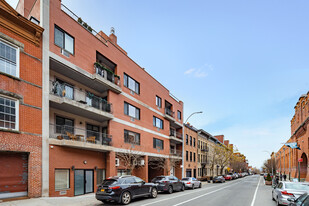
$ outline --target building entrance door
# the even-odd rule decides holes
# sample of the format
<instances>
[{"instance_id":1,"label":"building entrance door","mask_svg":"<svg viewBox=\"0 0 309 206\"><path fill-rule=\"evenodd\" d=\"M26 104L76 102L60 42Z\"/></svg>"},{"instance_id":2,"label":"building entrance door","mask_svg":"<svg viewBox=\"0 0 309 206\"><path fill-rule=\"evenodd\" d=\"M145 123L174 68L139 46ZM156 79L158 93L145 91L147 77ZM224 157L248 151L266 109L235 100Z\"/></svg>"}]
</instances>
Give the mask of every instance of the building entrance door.
<instances>
[{"instance_id":1,"label":"building entrance door","mask_svg":"<svg viewBox=\"0 0 309 206\"><path fill-rule=\"evenodd\" d=\"M74 195L82 195L84 194L93 192L93 170L89 170L77 169L74 172Z\"/></svg>"}]
</instances>

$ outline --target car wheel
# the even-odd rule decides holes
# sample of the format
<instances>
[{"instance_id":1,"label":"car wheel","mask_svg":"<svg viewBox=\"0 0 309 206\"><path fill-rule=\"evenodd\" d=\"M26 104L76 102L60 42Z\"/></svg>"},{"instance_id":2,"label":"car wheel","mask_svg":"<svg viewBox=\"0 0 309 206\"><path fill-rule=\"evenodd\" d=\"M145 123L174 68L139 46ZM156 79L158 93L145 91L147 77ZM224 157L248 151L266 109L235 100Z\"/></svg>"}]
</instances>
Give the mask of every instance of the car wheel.
<instances>
[{"instance_id":1,"label":"car wheel","mask_svg":"<svg viewBox=\"0 0 309 206\"><path fill-rule=\"evenodd\" d=\"M169 186L168 189L168 193L171 194L173 193L173 189L172 186Z\"/></svg>"},{"instance_id":2,"label":"car wheel","mask_svg":"<svg viewBox=\"0 0 309 206\"><path fill-rule=\"evenodd\" d=\"M199 187L200 188L202 188L202 184L200 182Z\"/></svg>"},{"instance_id":3,"label":"car wheel","mask_svg":"<svg viewBox=\"0 0 309 206\"><path fill-rule=\"evenodd\" d=\"M192 190L196 189L195 188L193 183L192 186Z\"/></svg>"},{"instance_id":4,"label":"car wheel","mask_svg":"<svg viewBox=\"0 0 309 206\"><path fill-rule=\"evenodd\" d=\"M156 188L152 188L150 197L152 198L156 198L158 193L157 189Z\"/></svg>"},{"instance_id":5,"label":"car wheel","mask_svg":"<svg viewBox=\"0 0 309 206\"><path fill-rule=\"evenodd\" d=\"M272 200L275 201L275 199L273 195L273 191L272 193Z\"/></svg>"},{"instance_id":6,"label":"car wheel","mask_svg":"<svg viewBox=\"0 0 309 206\"><path fill-rule=\"evenodd\" d=\"M102 203L107 204L109 202L106 200L101 200Z\"/></svg>"},{"instance_id":7,"label":"car wheel","mask_svg":"<svg viewBox=\"0 0 309 206\"><path fill-rule=\"evenodd\" d=\"M182 184L181 191L184 191L185 190L185 186L183 185Z\"/></svg>"},{"instance_id":8,"label":"car wheel","mask_svg":"<svg viewBox=\"0 0 309 206\"><path fill-rule=\"evenodd\" d=\"M280 205L279 200L277 196L276 205L278 206L282 205L281 204Z\"/></svg>"},{"instance_id":9,"label":"car wheel","mask_svg":"<svg viewBox=\"0 0 309 206\"><path fill-rule=\"evenodd\" d=\"M124 192L121 196L121 203L125 205L129 204L131 201L131 194L128 192Z\"/></svg>"}]
</instances>

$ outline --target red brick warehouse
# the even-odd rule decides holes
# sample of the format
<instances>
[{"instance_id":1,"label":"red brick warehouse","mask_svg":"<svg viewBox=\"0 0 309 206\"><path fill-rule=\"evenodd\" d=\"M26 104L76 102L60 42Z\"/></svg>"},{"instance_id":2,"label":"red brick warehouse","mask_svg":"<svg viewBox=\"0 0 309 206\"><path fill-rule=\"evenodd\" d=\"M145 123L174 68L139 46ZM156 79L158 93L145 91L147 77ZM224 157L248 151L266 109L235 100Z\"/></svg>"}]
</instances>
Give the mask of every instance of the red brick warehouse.
<instances>
[{"instance_id":1,"label":"red brick warehouse","mask_svg":"<svg viewBox=\"0 0 309 206\"><path fill-rule=\"evenodd\" d=\"M43 31L41 27L20 15L7 3L3 0L0 0L0 102L0 199L12 198L21 196L36 197L41 196L42 174L41 170L42 162L42 80L42 46L41 35Z\"/></svg>"}]
</instances>

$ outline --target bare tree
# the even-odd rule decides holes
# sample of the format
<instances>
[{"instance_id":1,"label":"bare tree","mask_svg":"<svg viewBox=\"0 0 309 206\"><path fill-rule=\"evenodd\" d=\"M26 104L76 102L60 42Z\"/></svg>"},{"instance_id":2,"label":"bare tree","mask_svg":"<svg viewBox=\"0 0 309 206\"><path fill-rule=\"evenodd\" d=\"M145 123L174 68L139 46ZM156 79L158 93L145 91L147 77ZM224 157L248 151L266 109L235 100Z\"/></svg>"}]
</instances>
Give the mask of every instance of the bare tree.
<instances>
[{"instance_id":1,"label":"bare tree","mask_svg":"<svg viewBox=\"0 0 309 206\"><path fill-rule=\"evenodd\" d=\"M275 160L274 158L270 158L268 159L264 162L263 167L265 167L265 169L266 169L268 173L272 173L272 170L275 174L276 168Z\"/></svg>"},{"instance_id":2,"label":"bare tree","mask_svg":"<svg viewBox=\"0 0 309 206\"><path fill-rule=\"evenodd\" d=\"M235 172L242 172L246 170L246 163L242 157L238 157L237 155L233 155L230 162L230 166L233 170Z\"/></svg>"},{"instance_id":3,"label":"bare tree","mask_svg":"<svg viewBox=\"0 0 309 206\"><path fill-rule=\"evenodd\" d=\"M164 157L149 157L148 160L148 166L153 169L161 170L165 171L165 174L163 175L168 175L170 169L173 168L178 167L181 162L181 156L178 154L172 154L174 155L170 155L168 159Z\"/></svg>"},{"instance_id":4,"label":"bare tree","mask_svg":"<svg viewBox=\"0 0 309 206\"><path fill-rule=\"evenodd\" d=\"M131 172L136 168L137 168L143 165L141 165L141 161L145 155L145 153L134 149L133 145L129 145L131 146L123 147L118 153L117 151L116 157L119 158L119 159L122 164L121 166L125 167L126 169L131 171Z\"/></svg>"},{"instance_id":5,"label":"bare tree","mask_svg":"<svg viewBox=\"0 0 309 206\"><path fill-rule=\"evenodd\" d=\"M220 168L220 173L222 176L224 168L229 165L231 160L233 156L233 150L224 145L218 144L214 146L214 150L215 164L217 164Z\"/></svg>"}]
</instances>

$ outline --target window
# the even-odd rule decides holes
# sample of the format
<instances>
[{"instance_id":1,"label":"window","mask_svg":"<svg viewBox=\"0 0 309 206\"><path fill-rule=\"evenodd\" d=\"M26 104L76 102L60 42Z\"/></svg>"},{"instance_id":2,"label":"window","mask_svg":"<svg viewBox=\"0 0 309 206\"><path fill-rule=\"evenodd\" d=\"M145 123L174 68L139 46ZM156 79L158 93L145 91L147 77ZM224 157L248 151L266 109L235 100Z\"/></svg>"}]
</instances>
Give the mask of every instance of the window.
<instances>
[{"instance_id":1,"label":"window","mask_svg":"<svg viewBox=\"0 0 309 206\"><path fill-rule=\"evenodd\" d=\"M195 163L196 159L196 155L197 154L193 153L193 160Z\"/></svg>"},{"instance_id":2,"label":"window","mask_svg":"<svg viewBox=\"0 0 309 206\"><path fill-rule=\"evenodd\" d=\"M186 133L186 145L188 145L188 135Z\"/></svg>"},{"instance_id":3,"label":"window","mask_svg":"<svg viewBox=\"0 0 309 206\"><path fill-rule=\"evenodd\" d=\"M69 181L70 177L69 179L69 171L71 170L67 169L55 169L55 190L69 189L70 188Z\"/></svg>"},{"instance_id":4,"label":"window","mask_svg":"<svg viewBox=\"0 0 309 206\"><path fill-rule=\"evenodd\" d=\"M162 99L158 96L156 96L156 106L159 108L163 107L162 106Z\"/></svg>"},{"instance_id":5,"label":"window","mask_svg":"<svg viewBox=\"0 0 309 206\"><path fill-rule=\"evenodd\" d=\"M0 42L0 71L16 77L19 77L19 48L15 47L1 41Z\"/></svg>"},{"instance_id":6,"label":"window","mask_svg":"<svg viewBox=\"0 0 309 206\"><path fill-rule=\"evenodd\" d=\"M137 177L134 177L135 181L135 183L143 183L144 182L141 178Z\"/></svg>"},{"instance_id":7,"label":"window","mask_svg":"<svg viewBox=\"0 0 309 206\"><path fill-rule=\"evenodd\" d=\"M124 142L133 144L140 145L140 134L138 133L133 132L128 130L124 130Z\"/></svg>"},{"instance_id":8,"label":"window","mask_svg":"<svg viewBox=\"0 0 309 206\"><path fill-rule=\"evenodd\" d=\"M193 145L195 148L196 144L196 139L194 137L193 141Z\"/></svg>"},{"instance_id":9,"label":"window","mask_svg":"<svg viewBox=\"0 0 309 206\"><path fill-rule=\"evenodd\" d=\"M55 26L54 40L56 45L60 47L66 51L72 54L74 54L74 38L61 29L59 27Z\"/></svg>"},{"instance_id":10,"label":"window","mask_svg":"<svg viewBox=\"0 0 309 206\"><path fill-rule=\"evenodd\" d=\"M200 149L200 140L198 140L198 149Z\"/></svg>"},{"instance_id":11,"label":"window","mask_svg":"<svg viewBox=\"0 0 309 206\"><path fill-rule=\"evenodd\" d=\"M139 82L138 82L126 74L124 74L124 86L128 88L132 91L138 94L140 93L140 86Z\"/></svg>"},{"instance_id":12,"label":"window","mask_svg":"<svg viewBox=\"0 0 309 206\"><path fill-rule=\"evenodd\" d=\"M66 132L68 132L72 134L74 134L74 120L58 116L56 116L56 133L66 134Z\"/></svg>"},{"instance_id":13,"label":"window","mask_svg":"<svg viewBox=\"0 0 309 206\"><path fill-rule=\"evenodd\" d=\"M100 139L100 135L99 130L100 132L100 127L98 126L93 125L89 124L86 125L87 132L86 130L87 134L87 138L88 137L94 136L96 139L97 140L98 140Z\"/></svg>"},{"instance_id":14,"label":"window","mask_svg":"<svg viewBox=\"0 0 309 206\"><path fill-rule=\"evenodd\" d=\"M129 116L131 117L139 120L140 118L140 109L126 102L124 102L124 114Z\"/></svg>"},{"instance_id":15,"label":"window","mask_svg":"<svg viewBox=\"0 0 309 206\"><path fill-rule=\"evenodd\" d=\"M190 152L190 162L192 162L192 152Z\"/></svg>"},{"instance_id":16,"label":"window","mask_svg":"<svg viewBox=\"0 0 309 206\"><path fill-rule=\"evenodd\" d=\"M153 138L153 148L159 149L163 150L164 148L164 141L156 138Z\"/></svg>"},{"instance_id":17,"label":"window","mask_svg":"<svg viewBox=\"0 0 309 206\"><path fill-rule=\"evenodd\" d=\"M158 128L163 129L163 120L160 119L154 116L153 117L153 126L157 127Z\"/></svg>"},{"instance_id":18,"label":"window","mask_svg":"<svg viewBox=\"0 0 309 206\"><path fill-rule=\"evenodd\" d=\"M123 169L118 169L117 172L117 176L130 175L131 175L131 171L128 169L129 170Z\"/></svg>"},{"instance_id":19,"label":"window","mask_svg":"<svg viewBox=\"0 0 309 206\"><path fill-rule=\"evenodd\" d=\"M19 106L19 102L15 100L10 99L0 96L0 128L4 128L9 129L18 130L18 121L19 111L18 113Z\"/></svg>"},{"instance_id":20,"label":"window","mask_svg":"<svg viewBox=\"0 0 309 206\"><path fill-rule=\"evenodd\" d=\"M186 161L188 161L188 151L186 151Z\"/></svg>"},{"instance_id":21,"label":"window","mask_svg":"<svg viewBox=\"0 0 309 206\"><path fill-rule=\"evenodd\" d=\"M97 169L97 185L101 185L103 182L105 178L105 169Z\"/></svg>"},{"instance_id":22,"label":"window","mask_svg":"<svg viewBox=\"0 0 309 206\"><path fill-rule=\"evenodd\" d=\"M190 146L192 146L192 136L190 136Z\"/></svg>"},{"instance_id":23,"label":"window","mask_svg":"<svg viewBox=\"0 0 309 206\"><path fill-rule=\"evenodd\" d=\"M177 111L177 114L178 120L181 120L181 113L178 109Z\"/></svg>"}]
</instances>

